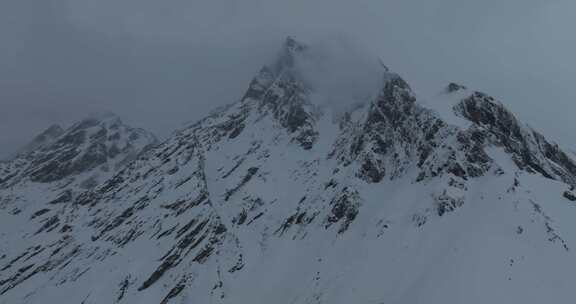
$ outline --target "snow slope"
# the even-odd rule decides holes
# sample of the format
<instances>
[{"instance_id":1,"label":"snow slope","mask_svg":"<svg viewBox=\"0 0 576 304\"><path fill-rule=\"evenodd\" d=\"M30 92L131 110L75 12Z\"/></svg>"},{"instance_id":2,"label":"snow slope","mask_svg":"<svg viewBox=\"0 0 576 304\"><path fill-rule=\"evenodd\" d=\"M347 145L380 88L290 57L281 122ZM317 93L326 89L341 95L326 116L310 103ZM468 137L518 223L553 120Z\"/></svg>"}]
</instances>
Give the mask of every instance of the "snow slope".
<instances>
[{"instance_id":1,"label":"snow slope","mask_svg":"<svg viewBox=\"0 0 576 304\"><path fill-rule=\"evenodd\" d=\"M54 149L48 158L18 159L3 168L0 195L4 201L0 221L3 244L12 244L0 250L0 303L399 303L565 303L576 295L570 285L576 279L575 242L576 197L569 186L576 184L576 162L556 145L522 123L500 103L488 95L451 84L443 94L421 103L401 76L382 69L381 88L375 98L336 115L328 104L316 102L317 90L298 71L298 60L310 49L288 37L276 62L264 67L251 83L240 101L214 111L211 115L178 131L161 144L129 162L107 162L120 168L88 189L78 190L85 172L72 171L79 156L66 157L68 149ZM72 183L58 186L63 190L74 189L71 195L55 202L37 197L54 195L55 171L75 175ZM58 159L61 170L39 170L52 159ZM57 213L39 211L57 204Z\"/></svg>"}]
</instances>

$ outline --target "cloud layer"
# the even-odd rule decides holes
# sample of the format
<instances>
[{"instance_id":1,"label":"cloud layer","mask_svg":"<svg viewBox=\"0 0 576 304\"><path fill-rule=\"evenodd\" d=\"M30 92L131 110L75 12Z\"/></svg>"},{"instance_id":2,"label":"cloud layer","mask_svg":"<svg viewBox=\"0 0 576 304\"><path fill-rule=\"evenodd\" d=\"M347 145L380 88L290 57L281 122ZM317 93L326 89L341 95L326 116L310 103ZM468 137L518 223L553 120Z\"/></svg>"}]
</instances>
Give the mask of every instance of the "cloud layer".
<instances>
[{"instance_id":1,"label":"cloud layer","mask_svg":"<svg viewBox=\"0 0 576 304\"><path fill-rule=\"evenodd\" d=\"M331 37L327 36L308 44L306 51L296 59L296 67L301 76L313 89L313 101L319 104L329 104L339 111L344 110L355 104L375 98L382 86L383 76L386 68L381 65L377 56L364 49L350 37L339 35Z\"/></svg>"}]
</instances>

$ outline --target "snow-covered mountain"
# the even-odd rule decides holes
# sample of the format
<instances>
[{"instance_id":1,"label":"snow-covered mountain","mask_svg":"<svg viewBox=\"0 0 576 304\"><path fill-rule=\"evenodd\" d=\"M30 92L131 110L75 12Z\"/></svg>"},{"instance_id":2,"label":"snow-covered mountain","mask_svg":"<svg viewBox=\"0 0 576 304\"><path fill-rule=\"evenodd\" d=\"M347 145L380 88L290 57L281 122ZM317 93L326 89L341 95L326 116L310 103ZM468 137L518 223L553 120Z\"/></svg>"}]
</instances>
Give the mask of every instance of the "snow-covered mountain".
<instances>
[{"instance_id":1,"label":"snow-covered mountain","mask_svg":"<svg viewBox=\"0 0 576 304\"><path fill-rule=\"evenodd\" d=\"M112 114L98 114L85 119L65 130L55 124L36 137L11 160L0 163L0 204L2 227L0 232L4 245L0 249L0 257L14 250L20 250L19 246L28 236L55 229L62 225L59 216L67 206L67 202L73 201L76 196L110 178L121 168L141 154L154 146L157 142L154 136L146 131L125 125L118 117ZM2 271L2 277L5 273L8 268Z\"/></svg>"},{"instance_id":2,"label":"snow-covered mountain","mask_svg":"<svg viewBox=\"0 0 576 304\"><path fill-rule=\"evenodd\" d=\"M299 60L306 57L311 48L288 37L276 61L262 68L241 99L178 131L160 145L147 149L155 141L147 133L127 127L114 118L92 119L77 124L46 144L23 154L0 167L1 226L0 273L0 303L401 303L566 303L576 296L571 284L576 278L576 256L572 249L576 241L576 196L571 185L576 184L576 164L573 157L521 122L496 99L454 83L432 98L420 99L402 78L382 67L381 85L374 97L362 102L351 102L345 113L315 99L322 98L300 68Z\"/></svg>"},{"instance_id":3,"label":"snow-covered mountain","mask_svg":"<svg viewBox=\"0 0 576 304\"><path fill-rule=\"evenodd\" d=\"M13 158L20 156L18 155L26 154L39 149L43 146L45 146L51 143L60 136L64 133L64 129L60 125L56 124L51 126L38 135L30 142L17 152Z\"/></svg>"}]
</instances>

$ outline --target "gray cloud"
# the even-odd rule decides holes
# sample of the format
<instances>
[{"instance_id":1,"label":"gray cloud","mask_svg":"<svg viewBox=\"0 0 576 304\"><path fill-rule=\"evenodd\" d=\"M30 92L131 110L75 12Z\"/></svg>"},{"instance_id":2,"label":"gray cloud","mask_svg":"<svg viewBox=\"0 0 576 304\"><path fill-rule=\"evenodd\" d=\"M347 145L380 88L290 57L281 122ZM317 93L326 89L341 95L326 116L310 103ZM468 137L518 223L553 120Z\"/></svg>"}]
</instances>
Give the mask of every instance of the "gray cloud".
<instances>
[{"instance_id":1,"label":"gray cloud","mask_svg":"<svg viewBox=\"0 0 576 304\"><path fill-rule=\"evenodd\" d=\"M422 96L439 91L448 81L456 81L487 92L501 99L524 120L569 147L576 141L570 129L573 119L575 93L571 90L572 74L576 64L571 58L576 48L571 32L574 25L571 14L576 5L567 0L500 0L472 1L450 0L428 1L415 0L357 1L333 0L304 1L238 0L46 0L42 1L4 0L0 6L0 156L15 150L41 129L54 122L68 123L94 111L113 110L130 123L149 128L163 137L186 121L199 119L215 106L231 102L240 97L253 74L274 55L283 37L293 35L305 41L316 41L328 36L346 35L354 38L360 45L378 56L393 70L402 74Z\"/></svg>"},{"instance_id":2,"label":"gray cloud","mask_svg":"<svg viewBox=\"0 0 576 304\"><path fill-rule=\"evenodd\" d=\"M313 102L321 104L329 104L335 107L337 112L348 109L351 105L366 101L376 97L382 87L383 75L386 69L379 60L377 55L361 48L352 38L342 35L332 37L327 36L308 44L306 50L296 58L297 71L301 74L300 77L314 89Z\"/></svg>"}]
</instances>

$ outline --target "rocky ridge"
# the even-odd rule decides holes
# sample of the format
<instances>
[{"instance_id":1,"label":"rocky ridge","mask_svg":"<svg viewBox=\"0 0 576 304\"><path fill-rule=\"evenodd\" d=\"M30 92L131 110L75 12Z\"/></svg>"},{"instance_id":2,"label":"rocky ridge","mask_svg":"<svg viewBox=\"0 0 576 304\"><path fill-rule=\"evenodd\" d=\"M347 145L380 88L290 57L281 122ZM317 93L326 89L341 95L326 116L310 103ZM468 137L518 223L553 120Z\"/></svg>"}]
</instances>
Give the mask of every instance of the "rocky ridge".
<instances>
[{"instance_id":1,"label":"rocky ridge","mask_svg":"<svg viewBox=\"0 0 576 304\"><path fill-rule=\"evenodd\" d=\"M439 98L451 103L447 114L425 106L401 77L383 68L381 90L368 101L339 116L314 102L314 88L301 77L297 62L310 48L288 37L276 61L260 70L240 101L214 111L211 115L178 131L168 139L150 150L151 138L140 132L122 126L116 118L81 121L51 142L25 154L0 168L0 192L6 224L27 223L14 235L1 235L12 247L0 253L0 297L12 302L38 303L41 299L66 303L348 303L361 300L367 303L461 302L465 300L490 301L502 295L520 300L519 290L525 291L527 302L571 294L570 288L543 287L529 275L565 281L575 273L569 263L574 257L569 247L576 239L565 216L574 212L565 193L576 181L576 161L562 149L516 119L514 115L492 97L451 83ZM53 199L36 200L22 213L20 193L47 193L36 184L50 185L60 190ZM95 171L113 173L87 186L82 178ZM460 276L473 276L488 292L477 294L473 284L466 285ZM550 259L556 261L545 270L540 267ZM459 292L448 292L457 284Z\"/></svg>"}]
</instances>

